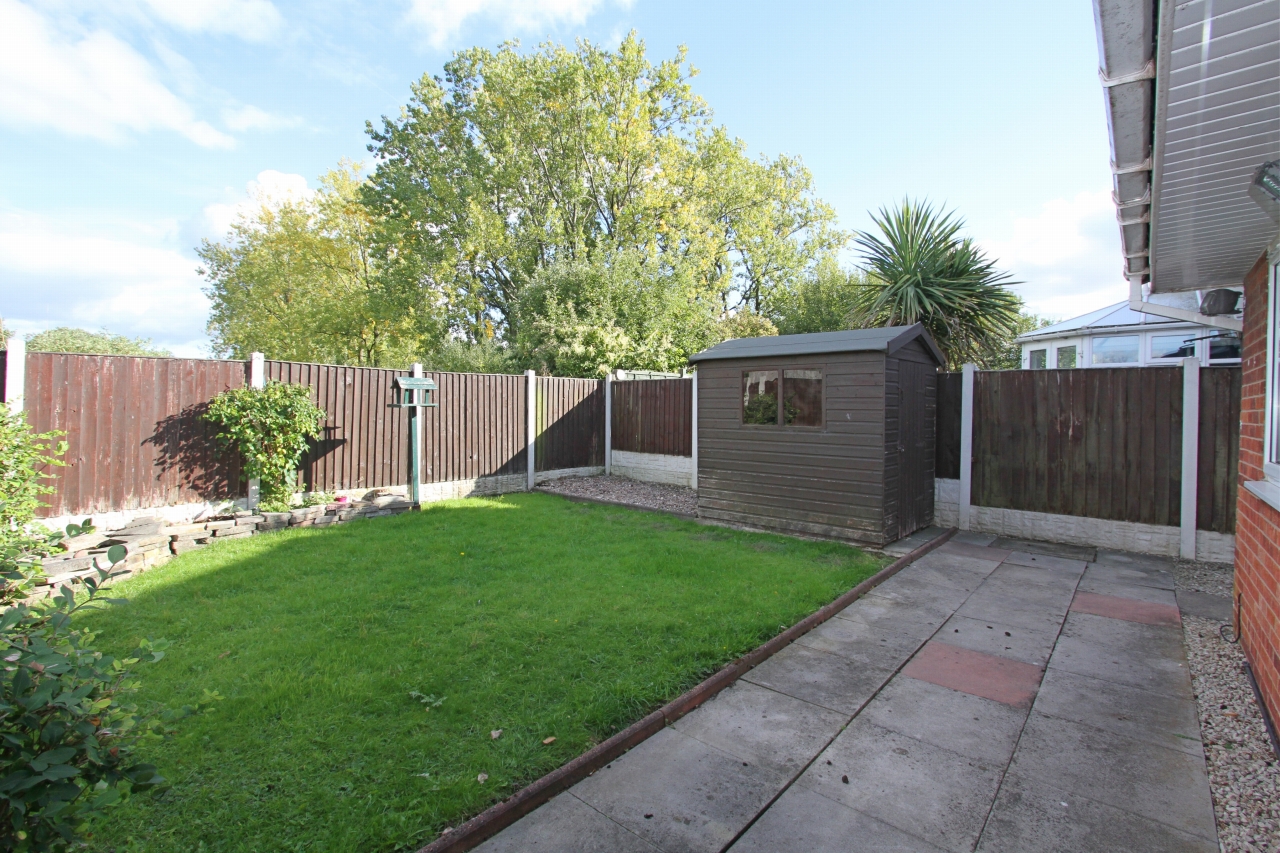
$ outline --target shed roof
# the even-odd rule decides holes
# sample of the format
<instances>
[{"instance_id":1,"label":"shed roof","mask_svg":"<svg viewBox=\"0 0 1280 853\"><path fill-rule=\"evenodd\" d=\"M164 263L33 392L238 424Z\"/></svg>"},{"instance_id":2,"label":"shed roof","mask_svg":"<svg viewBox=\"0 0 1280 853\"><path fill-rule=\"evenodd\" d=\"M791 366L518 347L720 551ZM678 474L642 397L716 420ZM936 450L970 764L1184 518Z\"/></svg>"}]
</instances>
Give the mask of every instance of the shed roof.
<instances>
[{"instance_id":1,"label":"shed roof","mask_svg":"<svg viewBox=\"0 0 1280 853\"><path fill-rule=\"evenodd\" d=\"M725 359L754 358L833 353L879 351L890 354L917 337L939 364L945 364L945 358L923 326L917 323L913 325L842 331L746 338L730 340L689 357L691 363Z\"/></svg>"}]
</instances>

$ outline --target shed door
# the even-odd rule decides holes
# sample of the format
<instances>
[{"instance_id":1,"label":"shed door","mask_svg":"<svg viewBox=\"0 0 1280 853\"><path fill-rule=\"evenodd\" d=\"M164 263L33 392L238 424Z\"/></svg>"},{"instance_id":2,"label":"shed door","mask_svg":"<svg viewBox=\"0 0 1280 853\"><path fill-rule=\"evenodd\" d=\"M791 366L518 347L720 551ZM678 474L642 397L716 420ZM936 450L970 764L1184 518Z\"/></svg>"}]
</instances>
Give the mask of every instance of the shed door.
<instances>
[{"instance_id":1,"label":"shed door","mask_svg":"<svg viewBox=\"0 0 1280 853\"><path fill-rule=\"evenodd\" d=\"M934 481L934 448L931 442L933 413L928 405L930 389L936 381L936 370L929 365L903 360L899 362L900 407L899 412L899 537L905 537L932 522Z\"/></svg>"}]
</instances>

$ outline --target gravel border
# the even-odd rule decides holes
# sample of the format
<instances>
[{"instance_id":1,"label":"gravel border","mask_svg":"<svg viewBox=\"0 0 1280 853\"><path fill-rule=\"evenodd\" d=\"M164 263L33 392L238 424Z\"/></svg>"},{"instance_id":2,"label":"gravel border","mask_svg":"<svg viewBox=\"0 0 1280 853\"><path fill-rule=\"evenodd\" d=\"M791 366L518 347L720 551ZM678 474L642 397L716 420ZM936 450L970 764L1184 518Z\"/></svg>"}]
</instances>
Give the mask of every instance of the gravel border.
<instances>
[{"instance_id":1,"label":"gravel border","mask_svg":"<svg viewBox=\"0 0 1280 853\"><path fill-rule=\"evenodd\" d=\"M697 494L695 490L678 486L633 480L618 476L572 476L544 482L538 486L540 490L553 493L601 500L649 509L694 515L697 508Z\"/></svg>"},{"instance_id":2,"label":"gravel border","mask_svg":"<svg viewBox=\"0 0 1280 853\"><path fill-rule=\"evenodd\" d=\"M1197 562L1178 559L1170 563L1170 570L1174 577L1177 590L1191 591L1223 596L1229 598L1233 595L1233 568L1231 564Z\"/></svg>"}]
</instances>

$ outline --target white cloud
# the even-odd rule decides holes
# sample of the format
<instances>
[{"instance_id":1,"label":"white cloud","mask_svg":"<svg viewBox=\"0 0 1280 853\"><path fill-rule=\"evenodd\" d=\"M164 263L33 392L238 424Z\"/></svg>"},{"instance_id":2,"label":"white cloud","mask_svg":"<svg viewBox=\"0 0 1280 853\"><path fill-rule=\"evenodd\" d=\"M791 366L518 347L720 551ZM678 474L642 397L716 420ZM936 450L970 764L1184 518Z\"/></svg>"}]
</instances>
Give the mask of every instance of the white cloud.
<instances>
[{"instance_id":1,"label":"white cloud","mask_svg":"<svg viewBox=\"0 0 1280 853\"><path fill-rule=\"evenodd\" d=\"M231 129L238 132L253 130L274 130L295 127L302 123L302 119L298 117L277 116L254 106L246 105L238 108L223 110L223 122Z\"/></svg>"},{"instance_id":2,"label":"white cloud","mask_svg":"<svg viewBox=\"0 0 1280 853\"><path fill-rule=\"evenodd\" d=\"M19 127L52 127L67 133L117 141L128 131L173 130L203 147L233 147L234 139L195 117L191 107L158 80L151 65L131 47L104 30L70 36L56 31L49 21L18 0L0 0L0 120Z\"/></svg>"},{"instance_id":3,"label":"white cloud","mask_svg":"<svg viewBox=\"0 0 1280 853\"><path fill-rule=\"evenodd\" d=\"M207 237L213 240L222 240L228 233L232 225L243 216L252 216L262 205L277 206L283 203L302 201L314 197L315 191L308 187L307 179L302 175L271 170L264 170L253 180L247 182L243 195L235 194L234 200L209 204L203 209L195 224L195 231L190 235L196 239Z\"/></svg>"},{"instance_id":4,"label":"white cloud","mask_svg":"<svg viewBox=\"0 0 1280 853\"><path fill-rule=\"evenodd\" d=\"M145 0L146 4L158 18L171 25L190 32L208 32L234 35L249 41L263 41L278 31L283 23L282 15L269 0Z\"/></svg>"},{"instance_id":5,"label":"white cloud","mask_svg":"<svg viewBox=\"0 0 1280 853\"><path fill-rule=\"evenodd\" d=\"M1082 192L1069 199L1056 199L1045 203L1035 214L1014 218L1008 227L979 242L1002 269L1010 271L1022 284L1014 287L1034 313L1056 318L1067 319L1127 299L1127 285L1122 274L1122 258L1114 206L1109 192Z\"/></svg>"},{"instance_id":6,"label":"white cloud","mask_svg":"<svg viewBox=\"0 0 1280 853\"><path fill-rule=\"evenodd\" d=\"M600 0L411 0L409 19L426 30L429 43L434 47L443 47L452 36L456 35L469 18L484 17L498 21L509 30L528 30L563 24L580 25L600 4Z\"/></svg>"}]
</instances>

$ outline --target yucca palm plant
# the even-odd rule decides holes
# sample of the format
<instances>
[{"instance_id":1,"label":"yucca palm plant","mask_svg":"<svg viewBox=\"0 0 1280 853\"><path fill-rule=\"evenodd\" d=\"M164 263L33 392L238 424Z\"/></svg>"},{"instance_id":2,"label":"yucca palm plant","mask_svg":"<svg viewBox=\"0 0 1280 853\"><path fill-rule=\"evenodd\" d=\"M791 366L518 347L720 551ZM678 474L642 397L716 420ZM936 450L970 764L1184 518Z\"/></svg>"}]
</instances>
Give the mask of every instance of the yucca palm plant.
<instances>
[{"instance_id":1,"label":"yucca palm plant","mask_svg":"<svg viewBox=\"0 0 1280 853\"><path fill-rule=\"evenodd\" d=\"M967 237L959 235L965 224L955 213L935 209L929 204L906 199L896 208L883 208L873 219L881 233L858 232L855 237L871 280L856 295L849 319L852 327L886 326L922 323L942 350L953 370L966 361L983 362L987 354L997 352L1017 334L1021 302L1006 286L1015 283Z\"/></svg>"}]
</instances>

